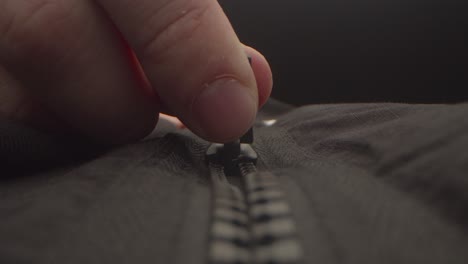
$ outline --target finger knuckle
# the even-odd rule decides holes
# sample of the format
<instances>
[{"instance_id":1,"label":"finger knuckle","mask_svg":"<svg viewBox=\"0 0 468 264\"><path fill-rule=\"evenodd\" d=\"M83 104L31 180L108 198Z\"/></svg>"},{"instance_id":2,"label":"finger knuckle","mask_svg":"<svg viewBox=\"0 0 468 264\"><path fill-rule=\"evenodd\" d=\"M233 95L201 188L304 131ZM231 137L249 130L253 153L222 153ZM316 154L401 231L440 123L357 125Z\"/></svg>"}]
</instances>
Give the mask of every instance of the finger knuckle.
<instances>
[{"instance_id":1,"label":"finger knuckle","mask_svg":"<svg viewBox=\"0 0 468 264\"><path fill-rule=\"evenodd\" d=\"M38 54L49 53L54 50L54 40L70 33L64 25L70 14L71 8L64 0L11 0L10 8L11 12L10 17L2 29L2 35L4 40L10 48L11 54L27 58Z\"/></svg>"},{"instance_id":2,"label":"finger knuckle","mask_svg":"<svg viewBox=\"0 0 468 264\"><path fill-rule=\"evenodd\" d=\"M150 25L147 31L148 33L146 37L142 42L143 43L142 48L145 58L149 58L153 61L161 60L166 54L170 54L177 46L193 39L204 22L212 7L209 1L189 1L181 0L168 4L157 12L151 15L147 24ZM161 19L161 14L171 14L169 15L163 15L163 19Z\"/></svg>"}]
</instances>

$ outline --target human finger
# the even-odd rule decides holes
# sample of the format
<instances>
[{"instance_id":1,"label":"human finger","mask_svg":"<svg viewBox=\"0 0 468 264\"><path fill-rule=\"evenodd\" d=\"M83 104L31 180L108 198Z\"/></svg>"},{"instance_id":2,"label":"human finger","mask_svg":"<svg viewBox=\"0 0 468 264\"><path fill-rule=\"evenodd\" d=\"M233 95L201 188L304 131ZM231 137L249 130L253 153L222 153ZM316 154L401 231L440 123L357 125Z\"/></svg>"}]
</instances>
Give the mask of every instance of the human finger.
<instances>
[{"instance_id":1,"label":"human finger","mask_svg":"<svg viewBox=\"0 0 468 264\"><path fill-rule=\"evenodd\" d=\"M207 140L225 142L240 136L253 124L258 107L258 93L255 77L248 63L243 45L239 41L223 11L216 0L97 0L104 8L128 41L137 55L149 80L160 96L163 104L194 132Z\"/></svg>"},{"instance_id":2,"label":"human finger","mask_svg":"<svg viewBox=\"0 0 468 264\"><path fill-rule=\"evenodd\" d=\"M119 144L131 141L144 136L150 132L154 126L157 118L157 108L149 84L145 82L130 51L114 26L100 6L89 0L76 1L70 0L5 0L0 2L0 61L22 84L28 91L41 100L57 114L62 121L92 139L101 143Z\"/></svg>"}]
</instances>

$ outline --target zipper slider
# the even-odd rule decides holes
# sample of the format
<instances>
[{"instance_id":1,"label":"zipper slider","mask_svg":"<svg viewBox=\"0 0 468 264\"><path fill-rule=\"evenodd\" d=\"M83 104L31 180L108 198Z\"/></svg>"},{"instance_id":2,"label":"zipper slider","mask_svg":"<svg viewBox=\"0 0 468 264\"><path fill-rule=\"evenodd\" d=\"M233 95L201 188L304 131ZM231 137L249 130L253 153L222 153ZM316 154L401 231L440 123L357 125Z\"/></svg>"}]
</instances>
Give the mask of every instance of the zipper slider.
<instances>
[{"instance_id":1,"label":"zipper slider","mask_svg":"<svg viewBox=\"0 0 468 264\"><path fill-rule=\"evenodd\" d=\"M252 144L254 139L253 134L253 128L250 128L248 132L239 139L225 144L219 144L215 143L211 144L206 153L207 160L209 163L213 163L218 164L223 166L225 174L229 176L241 175L239 169L239 163L250 162L256 164L258 157L257 153L253 149L250 144Z\"/></svg>"}]
</instances>

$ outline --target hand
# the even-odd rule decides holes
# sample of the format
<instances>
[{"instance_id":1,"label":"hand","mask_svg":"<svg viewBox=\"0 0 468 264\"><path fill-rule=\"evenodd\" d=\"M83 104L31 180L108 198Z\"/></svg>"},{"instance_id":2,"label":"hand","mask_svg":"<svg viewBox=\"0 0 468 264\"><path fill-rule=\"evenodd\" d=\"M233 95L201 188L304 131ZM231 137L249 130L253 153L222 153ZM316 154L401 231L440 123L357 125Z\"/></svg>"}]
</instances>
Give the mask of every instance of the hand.
<instances>
[{"instance_id":1,"label":"hand","mask_svg":"<svg viewBox=\"0 0 468 264\"><path fill-rule=\"evenodd\" d=\"M226 142L242 135L252 124L259 106L263 104L269 96L272 84L271 72L267 62L260 53L240 43L216 0L0 0L0 114L52 129L59 130L73 129L81 134L99 142L109 144L121 144L142 138L154 128L159 112L168 113L179 117L183 123L195 133L209 141ZM252 56L252 69L248 64L247 55Z\"/></svg>"}]
</instances>

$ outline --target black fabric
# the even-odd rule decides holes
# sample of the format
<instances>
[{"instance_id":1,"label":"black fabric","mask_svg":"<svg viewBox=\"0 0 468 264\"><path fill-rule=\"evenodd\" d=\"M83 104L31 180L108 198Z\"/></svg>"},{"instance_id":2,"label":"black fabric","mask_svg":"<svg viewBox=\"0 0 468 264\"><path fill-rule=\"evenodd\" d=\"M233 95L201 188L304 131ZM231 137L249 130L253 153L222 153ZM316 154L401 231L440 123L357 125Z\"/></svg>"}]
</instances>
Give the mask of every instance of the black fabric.
<instances>
[{"instance_id":1,"label":"black fabric","mask_svg":"<svg viewBox=\"0 0 468 264\"><path fill-rule=\"evenodd\" d=\"M74 135L54 134L47 132L10 120L0 118L0 166L3 172L0 176L0 178L14 176L18 176L30 172L66 164L75 163L81 160L92 158L99 154L104 152L106 148L95 144Z\"/></svg>"},{"instance_id":2,"label":"black fabric","mask_svg":"<svg viewBox=\"0 0 468 264\"><path fill-rule=\"evenodd\" d=\"M315 105L296 109L270 102L256 124L254 147L259 155L258 168L278 175L291 207L308 263L466 263L468 259L468 140L468 104L446 105L366 104ZM167 125L144 141L113 150L92 160L58 167L19 178L5 178L8 172L2 166L0 174L0 263L204 263L206 259L211 192L204 154L208 143L183 130L179 130ZM276 117L276 124L268 126L262 120Z\"/></svg>"}]
</instances>

